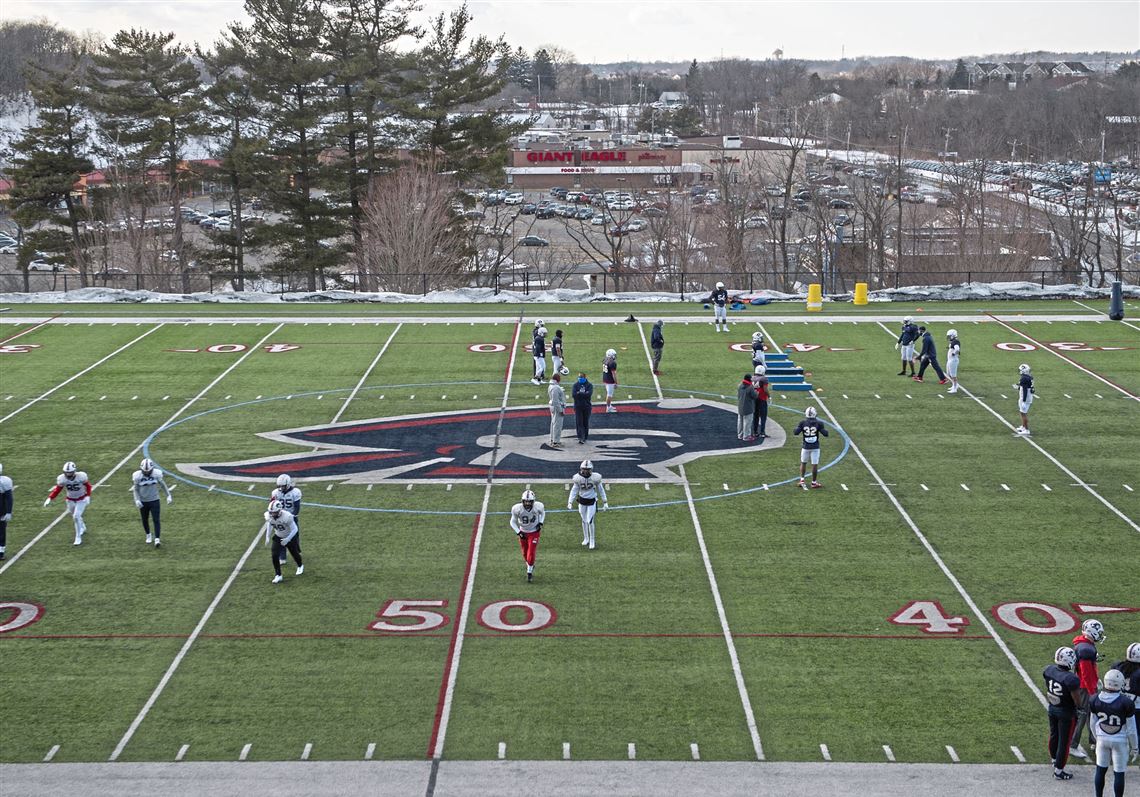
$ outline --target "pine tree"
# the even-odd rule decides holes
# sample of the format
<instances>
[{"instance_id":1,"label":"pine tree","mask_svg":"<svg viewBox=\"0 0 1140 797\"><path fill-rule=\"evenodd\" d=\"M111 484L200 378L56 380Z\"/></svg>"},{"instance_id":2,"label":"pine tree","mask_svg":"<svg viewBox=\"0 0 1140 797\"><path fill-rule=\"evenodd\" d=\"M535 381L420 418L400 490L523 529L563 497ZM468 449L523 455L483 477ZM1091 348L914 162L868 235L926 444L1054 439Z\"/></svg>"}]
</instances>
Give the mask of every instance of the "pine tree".
<instances>
[{"instance_id":1,"label":"pine tree","mask_svg":"<svg viewBox=\"0 0 1140 797\"><path fill-rule=\"evenodd\" d=\"M460 184L476 176L492 184L500 183L510 137L525 129L525 123L513 124L496 112L473 110L474 105L500 92L506 80L508 47L502 39L493 41L481 35L467 42L467 29L472 17L464 6L448 14L441 14L432 20L424 46L410 58L397 99L392 100L405 121L406 133L414 140L417 157L438 172L452 172Z\"/></svg>"},{"instance_id":2,"label":"pine tree","mask_svg":"<svg viewBox=\"0 0 1140 797\"><path fill-rule=\"evenodd\" d=\"M553 60L548 51L544 48L537 51L533 62L533 68L534 82L539 93L538 99L541 101L544 92L547 96L552 96L557 87L556 75Z\"/></svg>"},{"instance_id":3,"label":"pine tree","mask_svg":"<svg viewBox=\"0 0 1140 797\"><path fill-rule=\"evenodd\" d=\"M84 242L79 226L82 211L71 192L81 175L95 169L89 157L89 136L88 119L81 88L84 59L83 53L75 52L69 63L57 70L34 68L29 72L29 88L37 109L37 122L25 129L21 138L13 143L8 175L13 183L10 200L14 219L25 229L43 222L66 225L70 230L69 248L80 273L80 284L86 287L88 271ZM26 262L29 254L39 248L47 248L44 243L33 241L21 258L27 287ZM61 219L53 210L61 206L66 207L66 219Z\"/></svg>"},{"instance_id":4,"label":"pine tree","mask_svg":"<svg viewBox=\"0 0 1140 797\"><path fill-rule=\"evenodd\" d=\"M958 59L955 69L947 84L948 88L954 90L968 89L970 85L970 77L966 65L962 59Z\"/></svg>"},{"instance_id":5,"label":"pine tree","mask_svg":"<svg viewBox=\"0 0 1140 797\"><path fill-rule=\"evenodd\" d=\"M324 45L325 19L320 0L246 0L245 9L252 22L232 25L228 33L235 48L243 53L243 67L260 109L266 144L258 158L256 185L267 204L284 218L259 228L258 235L274 252L269 269L282 276L303 275L308 291L324 287L328 274L339 262L340 254L335 247L323 245L322 240L339 237L344 227L333 208L313 192L321 185L321 154L325 141L325 123L333 104L327 84L332 65L321 54Z\"/></svg>"},{"instance_id":6,"label":"pine tree","mask_svg":"<svg viewBox=\"0 0 1140 797\"><path fill-rule=\"evenodd\" d=\"M133 166L130 173L122 173L122 161L116 177L119 181L136 182L144 202L138 215L144 223L147 211L145 186L152 180L153 170L159 171L166 180L166 198L170 203L174 227L169 247L176 252L186 291L186 254L183 244L181 207L186 170L185 159L189 140L207 131L203 118L200 76L187 48L173 44L175 34L130 29L121 31L95 55L89 75L90 101L99 118L107 152ZM136 266L142 267L142 245L135 249Z\"/></svg>"},{"instance_id":7,"label":"pine tree","mask_svg":"<svg viewBox=\"0 0 1140 797\"><path fill-rule=\"evenodd\" d=\"M534 65L526 50L520 45L509 58L509 63L507 73L508 81L526 89L532 88L534 81Z\"/></svg>"}]
</instances>

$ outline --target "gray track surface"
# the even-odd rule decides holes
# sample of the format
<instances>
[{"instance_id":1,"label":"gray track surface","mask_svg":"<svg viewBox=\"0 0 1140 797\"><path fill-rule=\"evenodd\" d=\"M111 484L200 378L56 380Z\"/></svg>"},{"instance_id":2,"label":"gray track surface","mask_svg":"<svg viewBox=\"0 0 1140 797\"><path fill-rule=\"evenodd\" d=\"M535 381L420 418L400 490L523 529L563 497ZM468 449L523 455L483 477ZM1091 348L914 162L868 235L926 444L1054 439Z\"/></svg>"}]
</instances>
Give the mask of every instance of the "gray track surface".
<instances>
[{"instance_id":1,"label":"gray track surface","mask_svg":"<svg viewBox=\"0 0 1140 797\"><path fill-rule=\"evenodd\" d=\"M673 795L700 796L756 795L854 797L887 797L919 795L926 797L997 794L1007 797L1041 797L1043 792L1063 789L1065 794L1090 793L1093 768L1073 765L1074 780L1067 784L1054 783L1049 765L894 764L738 762L445 761L440 766L434 797L569 795ZM18 764L0 765L0 792L7 797L114 795L121 797L176 795L183 797L272 794L276 797L364 794L425 796L431 762L292 762L184 762L180 763Z\"/></svg>"}]
</instances>

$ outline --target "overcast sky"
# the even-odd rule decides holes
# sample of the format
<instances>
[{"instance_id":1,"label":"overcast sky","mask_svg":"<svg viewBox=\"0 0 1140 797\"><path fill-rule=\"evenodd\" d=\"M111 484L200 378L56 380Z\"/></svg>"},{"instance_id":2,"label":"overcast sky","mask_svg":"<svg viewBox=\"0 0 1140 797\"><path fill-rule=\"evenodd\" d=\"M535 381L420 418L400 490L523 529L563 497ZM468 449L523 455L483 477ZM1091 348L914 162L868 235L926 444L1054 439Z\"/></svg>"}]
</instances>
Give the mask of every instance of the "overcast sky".
<instances>
[{"instance_id":1,"label":"overcast sky","mask_svg":"<svg viewBox=\"0 0 1140 797\"><path fill-rule=\"evenodd\" d=\"M785 58L837 59L842 55L899 55L936 59L1019 51L1135 51L1140 49L1140 3L1136 0L1067 0L1063 2L994 0L829 1L769 2L762 0L647 0L639 3L622 0L469 0L476 32L506 38L510 44L531 50L550 43L571 51L581 62L711 60L722 56L764 58L781 48ZM72 30L94 30L109 36L120 29L131 26L178 33L183 42L209 44L229 21L244 19L242 0L0 0L0 18L46 18ZM452 0L425 0L423 16L458 7Z\"/></svg>"}]
</instances>

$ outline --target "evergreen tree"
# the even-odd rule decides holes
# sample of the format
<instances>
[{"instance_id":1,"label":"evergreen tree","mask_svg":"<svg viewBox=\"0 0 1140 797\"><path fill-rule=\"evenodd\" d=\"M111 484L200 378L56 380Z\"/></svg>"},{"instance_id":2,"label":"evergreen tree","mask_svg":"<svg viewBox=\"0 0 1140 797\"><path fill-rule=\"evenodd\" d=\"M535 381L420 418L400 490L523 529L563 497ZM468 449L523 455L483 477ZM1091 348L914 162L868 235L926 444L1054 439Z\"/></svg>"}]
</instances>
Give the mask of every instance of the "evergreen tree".
<instances>
[{"instance_id":1,"label":"evergreen tree","mask_svg":"<svg viewBox=\"0 0 1140 797\"><path fill-rule=\"evenodd\" d=\"M393 100L406 124L406 133L414 140L417 156L437 172L452 172L459 184L476 177L493 184L500 183L510 137L525 129L525 123L513 124L494 111L474 111L473 106L501 91L506 79L508 47L502 39L494 41L482 36L467 41L467 29L472 17L465 6L448 14L442 13L431 21L424 47L410 57L398 98Z\"/></svg>"},{"instance_id":2,"label":"evergreen tree","mask_svg":"<svg viewBox=\"0 0 1140 797\"><path fill-rule=\"evenodd\" d=\"M683 137L698 136L703 134L701 113L694 107L690 105L674 109L670 112L666 121L667 125L675 135Z\"/></svg>"},{"instance_id":3,"label":"evergreen tree","mask_svg":"<svg viewBox=\"0 0 1140 797\"><path fill-rule=\"evenodd\" d=\"M962 59L958 59L955 69L948 82L947 87L954 90L964 89L968 89L970 85L970 77L966 65Z\"/></svg>"},{"instance_id":4,"label":"evergreen tree","mask_svg":"<svg viewBox=\"0 0 1140 797\"><path fill-rule=\"evenodd\" d=\"M42 222L65 225L70 228L70 240L66 242L80 273L80 285L87 285L87 259L79 224L82 211L71 193L80 176L95 169L88 155L89 145L88 121L81 88L85 57L76 51L69 63L58 69L32 68L28 74L29 88L37 109L37 122L23 131L22 137L13 144L8 175L13 183L10 202L15 220L24 228L32 227ZM61 219L53 210L61 206L66 207L66 219ZM26 257L21 258L26 288ZM31 252L46 246L32 242Z\"/></svg>"},{"instance_id":5,"label":"evergreen tree","mask_svg":"<svg viewBox=\"0 0 1140 797\"><path fill-rule=\"evenodd\" d=\"M555 68L552 57L544 47L535 53L533 64L534 85L539 94L540 102L543 95L552 96L557 87Z\"/></svg>"},{"instance_id":6,"label":"evergreen tree","mask_svg":"<svg viewBox=\"0 0 1140 797\"><path fill-rule=\"evenodd\" d=\"M245 9L251 20L248 25L232 24L228 34L235 49L243 54L242 65L259 106L266 143L258 159L256 185L268 206L282 215L282 220L260 227L258 237L274 251L269 269L280 276L301 275L309 291L324 287L328 273L341 259L335 247L322 245L323 239L337 238L344 227L328 203L313 193L321 181L320 154L324 145L325 123L333 104L326 84L332 65L320 54L324 45L325 19L320 0L246 0Z\"/></svg>"},{"instance_id":7,"label":"evergreen tree","mask_svg":"<svg viewBox=\"0 0 1140 797\"><path fill-rule=\"evenodd\" d=\"M694 59L689 68L686 78L686 89L689 99L690 104L698 110L698 114L703 118L704 95L702 81L702 73L696 59Z\"/></svg>"},{"instance_id":8,"label":"evergreen tree","mask_svg":"<svg viewBox=\"0 0 1140 797\"><path fill-rule=\"evenodd\" d=\"M172 209L174 228L170 248L176 252L184 283L186 279L186 255L183 244L181 207L187 145L190 138L203 134L207 129L203 119L200 77L198 70L190 60L188 48L173 44L174 33L155 33L133 29L121 31L95 55L89 77L90 100L100 119L101 127L112 156L127 155L134 167L133 174L117 173L119 181L138 181L141 188L152 180L152 170L160 170L166 181L166 196ZM136 266L142 266L142 246L136 248ZM148 204L142 204L139 216L144 223Z\"/></svg>"},{"instance_id":9,"label":"evergreen tree","mask_svg":"<svg viewBox=\"0 0 1140 797\"><path fill-rule=\"evenodd\" d=\"M507 73L508 81L524 88L531 88L534 83L534 65L526 50L520 45L510 57Z\"/></svg>"}]
</instances>

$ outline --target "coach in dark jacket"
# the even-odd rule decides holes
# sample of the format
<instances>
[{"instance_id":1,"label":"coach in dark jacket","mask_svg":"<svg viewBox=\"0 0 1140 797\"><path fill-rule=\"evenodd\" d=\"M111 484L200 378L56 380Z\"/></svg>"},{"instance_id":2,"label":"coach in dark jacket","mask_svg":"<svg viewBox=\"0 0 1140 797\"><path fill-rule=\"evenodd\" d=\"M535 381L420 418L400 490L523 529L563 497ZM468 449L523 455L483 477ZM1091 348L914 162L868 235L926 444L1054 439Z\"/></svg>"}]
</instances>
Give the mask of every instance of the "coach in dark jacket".
<instances>
[{"instance_id":1,"label":"coach in dark jacket","mask_svg":"<svg viewBox=\"0 0 1140 797\"><path fill-rule=\"evenodd\" d=\"M938 361L936 348L931 333L922 325L919 329L921 336L920 368L917 376L913 377L914 381L922 382L924 372L928 366L932 366L942 385L947 381Z\"/></svg>"},{"instance_id":2,"label":"coach in dark jacket","mask_svg":"<svg viewBox=\"0 0 1140 797\"><path fill-rule=\"evenodd\" d=\"M585 373L579 373L579 377L572 387L572 397L575 415L577 437L580 444L585 443L588 438L590 418L592 411L592 398L593 386L587 379Z\"/></svg>"},{"instance_id":3,"label":"coach in dark jacket","mask_svg":"<svg viewBox=\"0 0 1140 797\"><path fill-rule=\"evenodd\" d=\"M650 344L652 351L652 370L655 375L660 376L659 367L665 343L662 330L663 326L663 320L658 320L652 328Z\"/></svg>"}]
</instances>

